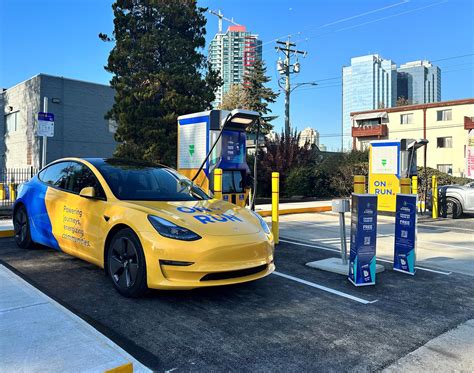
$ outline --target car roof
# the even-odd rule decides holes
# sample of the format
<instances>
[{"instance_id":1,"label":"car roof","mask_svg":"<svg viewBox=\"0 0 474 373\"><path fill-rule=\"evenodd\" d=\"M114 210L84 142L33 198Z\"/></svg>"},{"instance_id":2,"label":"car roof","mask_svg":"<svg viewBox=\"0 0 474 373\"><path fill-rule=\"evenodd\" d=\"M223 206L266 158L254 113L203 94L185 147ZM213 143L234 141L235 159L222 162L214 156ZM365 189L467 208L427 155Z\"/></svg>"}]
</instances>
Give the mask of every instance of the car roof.
<instances>
[{"instance_id":1,"label":"car roof","mask_svg":"<svg viewBox=\"0 0 474 373\"><path fill-rule=\"evenodd\" d=\"M128 165L142 167L168 168L168 166L152 162L139 160L112 157L110 158L81 158L96 167L106 164L121 166Z\"/></svg>"}]
</instances>

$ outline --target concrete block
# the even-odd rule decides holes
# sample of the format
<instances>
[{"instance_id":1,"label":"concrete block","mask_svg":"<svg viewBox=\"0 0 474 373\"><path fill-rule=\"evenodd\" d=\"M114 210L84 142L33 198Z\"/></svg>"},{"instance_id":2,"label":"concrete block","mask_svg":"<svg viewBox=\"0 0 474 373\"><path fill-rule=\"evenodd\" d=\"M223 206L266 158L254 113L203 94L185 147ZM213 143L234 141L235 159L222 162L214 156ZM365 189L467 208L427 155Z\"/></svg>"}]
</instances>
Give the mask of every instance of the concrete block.
<instances>
[{"instance_id":1,"label":"concrete block","mask_svg":"<svg viewBox=\"0 0 474 373\"><path fill-rule=\"evenodd\" d=\"M306 266L317 269L331 272L347 276L349 271L349 264L344 265L341 258L331 257L333 258L329 258L317 261L310 262L306 263ZM376 267L376 273L384 272L384 265L377 264Z\"/></svg>"}]
</instances>

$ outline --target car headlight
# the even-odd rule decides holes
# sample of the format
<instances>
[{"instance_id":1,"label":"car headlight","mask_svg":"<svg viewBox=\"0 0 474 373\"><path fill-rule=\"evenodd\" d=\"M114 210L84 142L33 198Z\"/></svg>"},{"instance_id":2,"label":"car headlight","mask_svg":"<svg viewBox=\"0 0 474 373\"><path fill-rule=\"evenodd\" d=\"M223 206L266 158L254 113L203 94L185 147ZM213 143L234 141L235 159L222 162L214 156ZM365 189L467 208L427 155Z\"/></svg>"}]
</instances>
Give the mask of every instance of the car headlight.
<instances>
[{"instance_id":1,"label":"car headlight","mask_svg":"<svg viewBox=\"0 0 474 373\"><path fill-rule=\"evenodd\" d=\"M264 219L257 213L254 211L250 210L254 216L256 216L259 221L262 228L266 234L270 234L271 232L271 231Z\"/></svg>"},{"instance_id":2,"label":"car headlight","mask_svg":"<svg viewBox=\"0 0 474 373\"><path fill-rule=\"evenodd\" d=\"M168 238L179 240L188 241L192 241L196 240L201 239L201 236L186 228L176 225L169 221L159 217L151 215L149 215L148 219L152 225L157 231L161 235Z\"/></svg>"}]
</instances>

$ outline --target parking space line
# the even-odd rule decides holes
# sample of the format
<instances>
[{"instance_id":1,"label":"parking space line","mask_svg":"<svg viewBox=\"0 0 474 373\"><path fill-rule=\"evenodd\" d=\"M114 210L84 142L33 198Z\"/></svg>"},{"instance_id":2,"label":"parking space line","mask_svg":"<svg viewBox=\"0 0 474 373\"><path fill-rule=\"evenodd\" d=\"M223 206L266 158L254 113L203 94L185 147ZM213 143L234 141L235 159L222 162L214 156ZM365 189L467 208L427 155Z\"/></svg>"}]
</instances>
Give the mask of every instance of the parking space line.
<instances>
[{"instance_id":1,"label":"parking space line","mask_svg":"<svg viewBox=\"0 0 474 373\"><path fill-rule=\"evenodd\" d=\"M360 298L354 296L334 289L330 288L311 282L292 276L279 272L275 271L273 274L293 281L310 286L311 287L316 288L323 291L349 299L363 304L369 304L377 302L379 300L370 301Z\"/></svg>"},{"instance_id":2,"label":"parking space line","mask_svg":"<svg viewBox=\"0 0 474 373\"><path fill-rule=\"evenodd\" d=\"M282 238L280 238L280 242L284 242L297 245L302 246L329 251L333 252L340 253L340 250L312 244L307 244ZM453 273L451 272L447 272L439 270L432 269L424 267L415 266L415 268L419 270L431 272L443 275L450 275ZM390 260L377 257L377 261L380 261L389 263L393 264L393 261Z\"/></svg>"}]
</instances>

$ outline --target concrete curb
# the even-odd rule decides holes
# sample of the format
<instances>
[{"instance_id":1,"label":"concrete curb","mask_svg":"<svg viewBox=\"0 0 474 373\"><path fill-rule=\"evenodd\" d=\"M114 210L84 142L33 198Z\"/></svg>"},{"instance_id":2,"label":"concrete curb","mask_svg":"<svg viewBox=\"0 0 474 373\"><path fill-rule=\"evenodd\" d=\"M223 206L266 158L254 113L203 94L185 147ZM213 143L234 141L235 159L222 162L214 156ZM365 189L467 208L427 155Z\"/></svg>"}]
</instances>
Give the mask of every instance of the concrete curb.
<instances>
[{"instance_id":1,"label":"concrete curb","mask_svg":"<svg viewBox=\"0 0 474 373\"><path fill-rule=\"evenodd\" d=\"M9 230L0 230L0 238L14 237L14 230L13 230L7 229Z\"/></svg>"},{"instance_id":2,"label":"concrete curb","mask_svg":"<svg viewBox=\"0 0 474 373\"><path fill-rule=\"evenodd\" d=\"M331 211L333 207L329 206L319 206L317 207L312 207L292 208L280 210L279 211L279 216L283 215L296 214L303 213L324 212ZM266 217L271 216L272 212L271 210L264 210L260 211L255 211L263 217Z\"/></svg>"}]
</instances>

